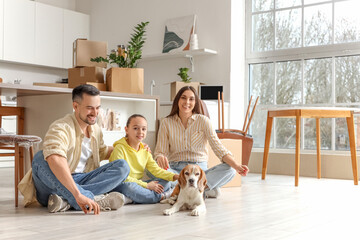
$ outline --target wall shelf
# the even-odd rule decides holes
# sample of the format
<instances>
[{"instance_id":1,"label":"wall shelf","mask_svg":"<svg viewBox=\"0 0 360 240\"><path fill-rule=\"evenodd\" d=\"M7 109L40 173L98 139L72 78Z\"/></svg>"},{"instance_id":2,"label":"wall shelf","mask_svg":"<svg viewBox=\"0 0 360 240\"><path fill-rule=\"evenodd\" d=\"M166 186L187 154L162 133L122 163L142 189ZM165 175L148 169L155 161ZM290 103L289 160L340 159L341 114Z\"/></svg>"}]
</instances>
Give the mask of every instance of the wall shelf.
<instances>
[{"instance_id":1,"label":"wall shelf","mask_svg":"<svg viewBox=\"0 0 360 240\"><path fill-rule=\"evenodd\" d=\"M192 70L193 73L194 71L194 61L193 57L198 56L205 56L216 55L217 51L205 48L201 49L193 50L191 50L172 53L149 54L142 57L141 61L152 61L169 59L174 58L188 58L191 64Z\"/></svg>"}]
</instances>

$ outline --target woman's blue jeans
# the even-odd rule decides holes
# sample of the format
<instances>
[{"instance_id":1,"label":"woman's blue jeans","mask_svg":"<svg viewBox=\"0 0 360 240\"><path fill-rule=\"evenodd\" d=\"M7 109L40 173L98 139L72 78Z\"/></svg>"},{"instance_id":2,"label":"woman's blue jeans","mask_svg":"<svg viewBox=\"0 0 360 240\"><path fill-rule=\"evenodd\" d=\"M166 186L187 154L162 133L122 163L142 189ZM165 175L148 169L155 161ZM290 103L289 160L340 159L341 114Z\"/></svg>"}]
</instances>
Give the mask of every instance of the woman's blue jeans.
<instances>
[{"instance_id":1,"label":"woman's blue jeans","mask_svg":"<svg viewBox=\"0 0 360 240\"><path fill-rule=\"evenodd\" d=\"M206 190L210 190L215 188L219 188L226 184L232 180L236 173L235 169L234 169L227 164L226 163L222 163L215 166L209 169L208 170L207 162L191 162L181 161L179 162L169 162L170 167L167 171L173 172L179 174L184 167L189 164L194 164L199 165L202 170L205 171L207 182L208 189ZM174 186L178 183L176 182L172 182L173 186Z\"/></svg>"},{"instance_id":2,"label":"woman's blue jeans","mask_svg":"<svg viewBox=\"0 0 360 240\"><path fill-rule=\"evenodd\" d=\"M125 160L117 160L104 165L88 173L82 173L72 174L72 176L81 194L82 194L91 199L94 199L94 196L114 191L114 189L118 186L127 178L130 171L128 164ZM36 196L39 203L44 206L47 206L49 195L56 194L67 200L71 207L77 210L81 210L71 192L64 186L60 182L53 173L43 155L43 151L38 151L34 157L32 165L32 175L36 190Z\"/></svg>"}]
</instances>

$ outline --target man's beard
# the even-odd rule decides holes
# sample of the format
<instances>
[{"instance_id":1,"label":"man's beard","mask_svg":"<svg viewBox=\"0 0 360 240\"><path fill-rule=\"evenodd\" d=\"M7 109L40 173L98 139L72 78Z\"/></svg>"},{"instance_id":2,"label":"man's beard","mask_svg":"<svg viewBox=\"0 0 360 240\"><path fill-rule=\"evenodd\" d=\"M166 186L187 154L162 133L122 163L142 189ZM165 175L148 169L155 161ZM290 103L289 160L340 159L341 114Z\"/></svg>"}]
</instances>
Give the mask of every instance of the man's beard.
<instances>
[{"instance_id":1,"label":"man's beard","mask_svg":"<svg viewBox=\"0 0 360 240\"><path fill-rule=\"evenodd\" d=\"M95 118L95 121L93 123L88 120L88 116L92 116L91 115L87 115L86 118L83 118L80 114L79 117L82 121L86 123L86 124L93 125L96 123L96 119L98 118Z\"/></svg>"}]
</instances>

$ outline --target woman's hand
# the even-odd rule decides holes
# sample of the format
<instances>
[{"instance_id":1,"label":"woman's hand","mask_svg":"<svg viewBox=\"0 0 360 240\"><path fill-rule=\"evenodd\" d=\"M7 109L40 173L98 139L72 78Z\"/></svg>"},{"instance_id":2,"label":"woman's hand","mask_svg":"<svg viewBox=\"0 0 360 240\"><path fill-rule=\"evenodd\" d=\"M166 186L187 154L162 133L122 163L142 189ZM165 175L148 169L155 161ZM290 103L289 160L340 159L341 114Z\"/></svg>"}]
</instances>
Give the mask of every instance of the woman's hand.
<instances>
[{"instance_id":1,"label":"woman's hand","mask_svg":"<svg viewBox=\"0 0 360 240\"><path fill-rule=\"evenodd\" d=\"M155 191L155 192L160 194L161 193L164 191L163 188L163 186L162 185L157 182L159 181L152 181L148 183L147 186L148 189L151 190Z\"/></svg>"},{"instance_id":2,"label":"woman's hand","mask_svg":"<svg viewBox=\"0 0 360 240\"><path fill-rule=\"evenodd\" d=\"M239 165L230 154L228 154L224 156L222 160L236 170L236 172L243 176L246 176L249 171L249 168L245 165Z\"/></svg>"},{"instance_id":3,"label":"woman's hand","mask_svg":"<svg viewBox=\"0 0 360 240\"><path fill-rule=\"evenodd\" d=\"M245 165L239 165L234 168L237 172L238 173L242 176L246 176L249 171L249 168Z\"/></svg>"},{"instance_id":4,"label":"woman's hand","mask_svg":"<svg viewBox=\"0 0 360 240\"><path fill-rule=\"evenodd\" d=\"M152 153L150 147L147 145L149 144L143 143L144 147L144 149L150 153Z\"/></svg>"},{"instance_id":5,"label":"woman's hand","mask_svg":"<svg viewBox=\"0 0 360 240\"><path fill-rule=\"evenodd\" d=\"M167 170L169 167L169 163L167 157L163 156L158 156L156 160L159 166L163 169Z\"/></svg>"}]
</instances>

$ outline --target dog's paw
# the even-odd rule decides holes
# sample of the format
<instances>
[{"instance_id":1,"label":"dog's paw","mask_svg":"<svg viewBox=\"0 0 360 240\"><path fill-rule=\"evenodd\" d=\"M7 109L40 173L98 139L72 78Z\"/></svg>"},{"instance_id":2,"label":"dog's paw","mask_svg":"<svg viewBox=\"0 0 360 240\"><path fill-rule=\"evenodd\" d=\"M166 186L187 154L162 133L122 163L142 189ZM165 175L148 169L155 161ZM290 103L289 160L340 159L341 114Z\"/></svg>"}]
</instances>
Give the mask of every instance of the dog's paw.
<instances>
[{"instance_id":1,"label":"dog's paw","mask_svg":"<svg viewBox=\"0 0 360 240\"><path fill-rule=\"evenodd\" d=\"M163 214L169 216L173 214L174 212L171 208L169 209L165 209L163 212Z\"/></svg>"},{"instance_id":2,"label":"dog's paw","mask_svg":"<svg viewBox=\"0 0 360 240\"><path fill-rule=\"evenodd\" d=\"M199 216L204 214L205 212L206 214L206 209L198 208L198 207L194 209L193 209L190 214L192 216Z\"/></svg>"},{"instance_id":3,"label":"dog's paw","mask_svg":"<svg viewBox=\"0 0 360 240\"><path fill-rule=\"evenodd\" d=\"M171 198L167 200L170 200L167 202L171 205L174 205L176 201L176 197L175 199Z\"/></svg>"},{"instance_id":4,"label":"dog's paw","mask_svg":"<svg viewBox=\"0 0 360 240\"><path fill-rule=\"evenodd\" d=\"M168 201L171 199L164 199L160 201L160 203L165 204L171 203Z\"/></svg>"},{"instance_id":5,"label":"dog's paw","mask_svg":"<svg viewBox=\"0 0 360 240\"><path fill-rule=\"evenodd\" d=\"M165 204L167 204L174 205L177 199L177 195L171 197L170 198L161 200L160 203Z\"/></svg>"},{"instance_id":6,"label":"dog's paw","mask_svg":"<svg viewBox=\"0 0 360 240\"><path fill-rule=\"evenodd\" d=\"M200 215L200 211L197 209L193 209L191 212L191 216L199 216Z\"/></svg>"}]
</instances>

